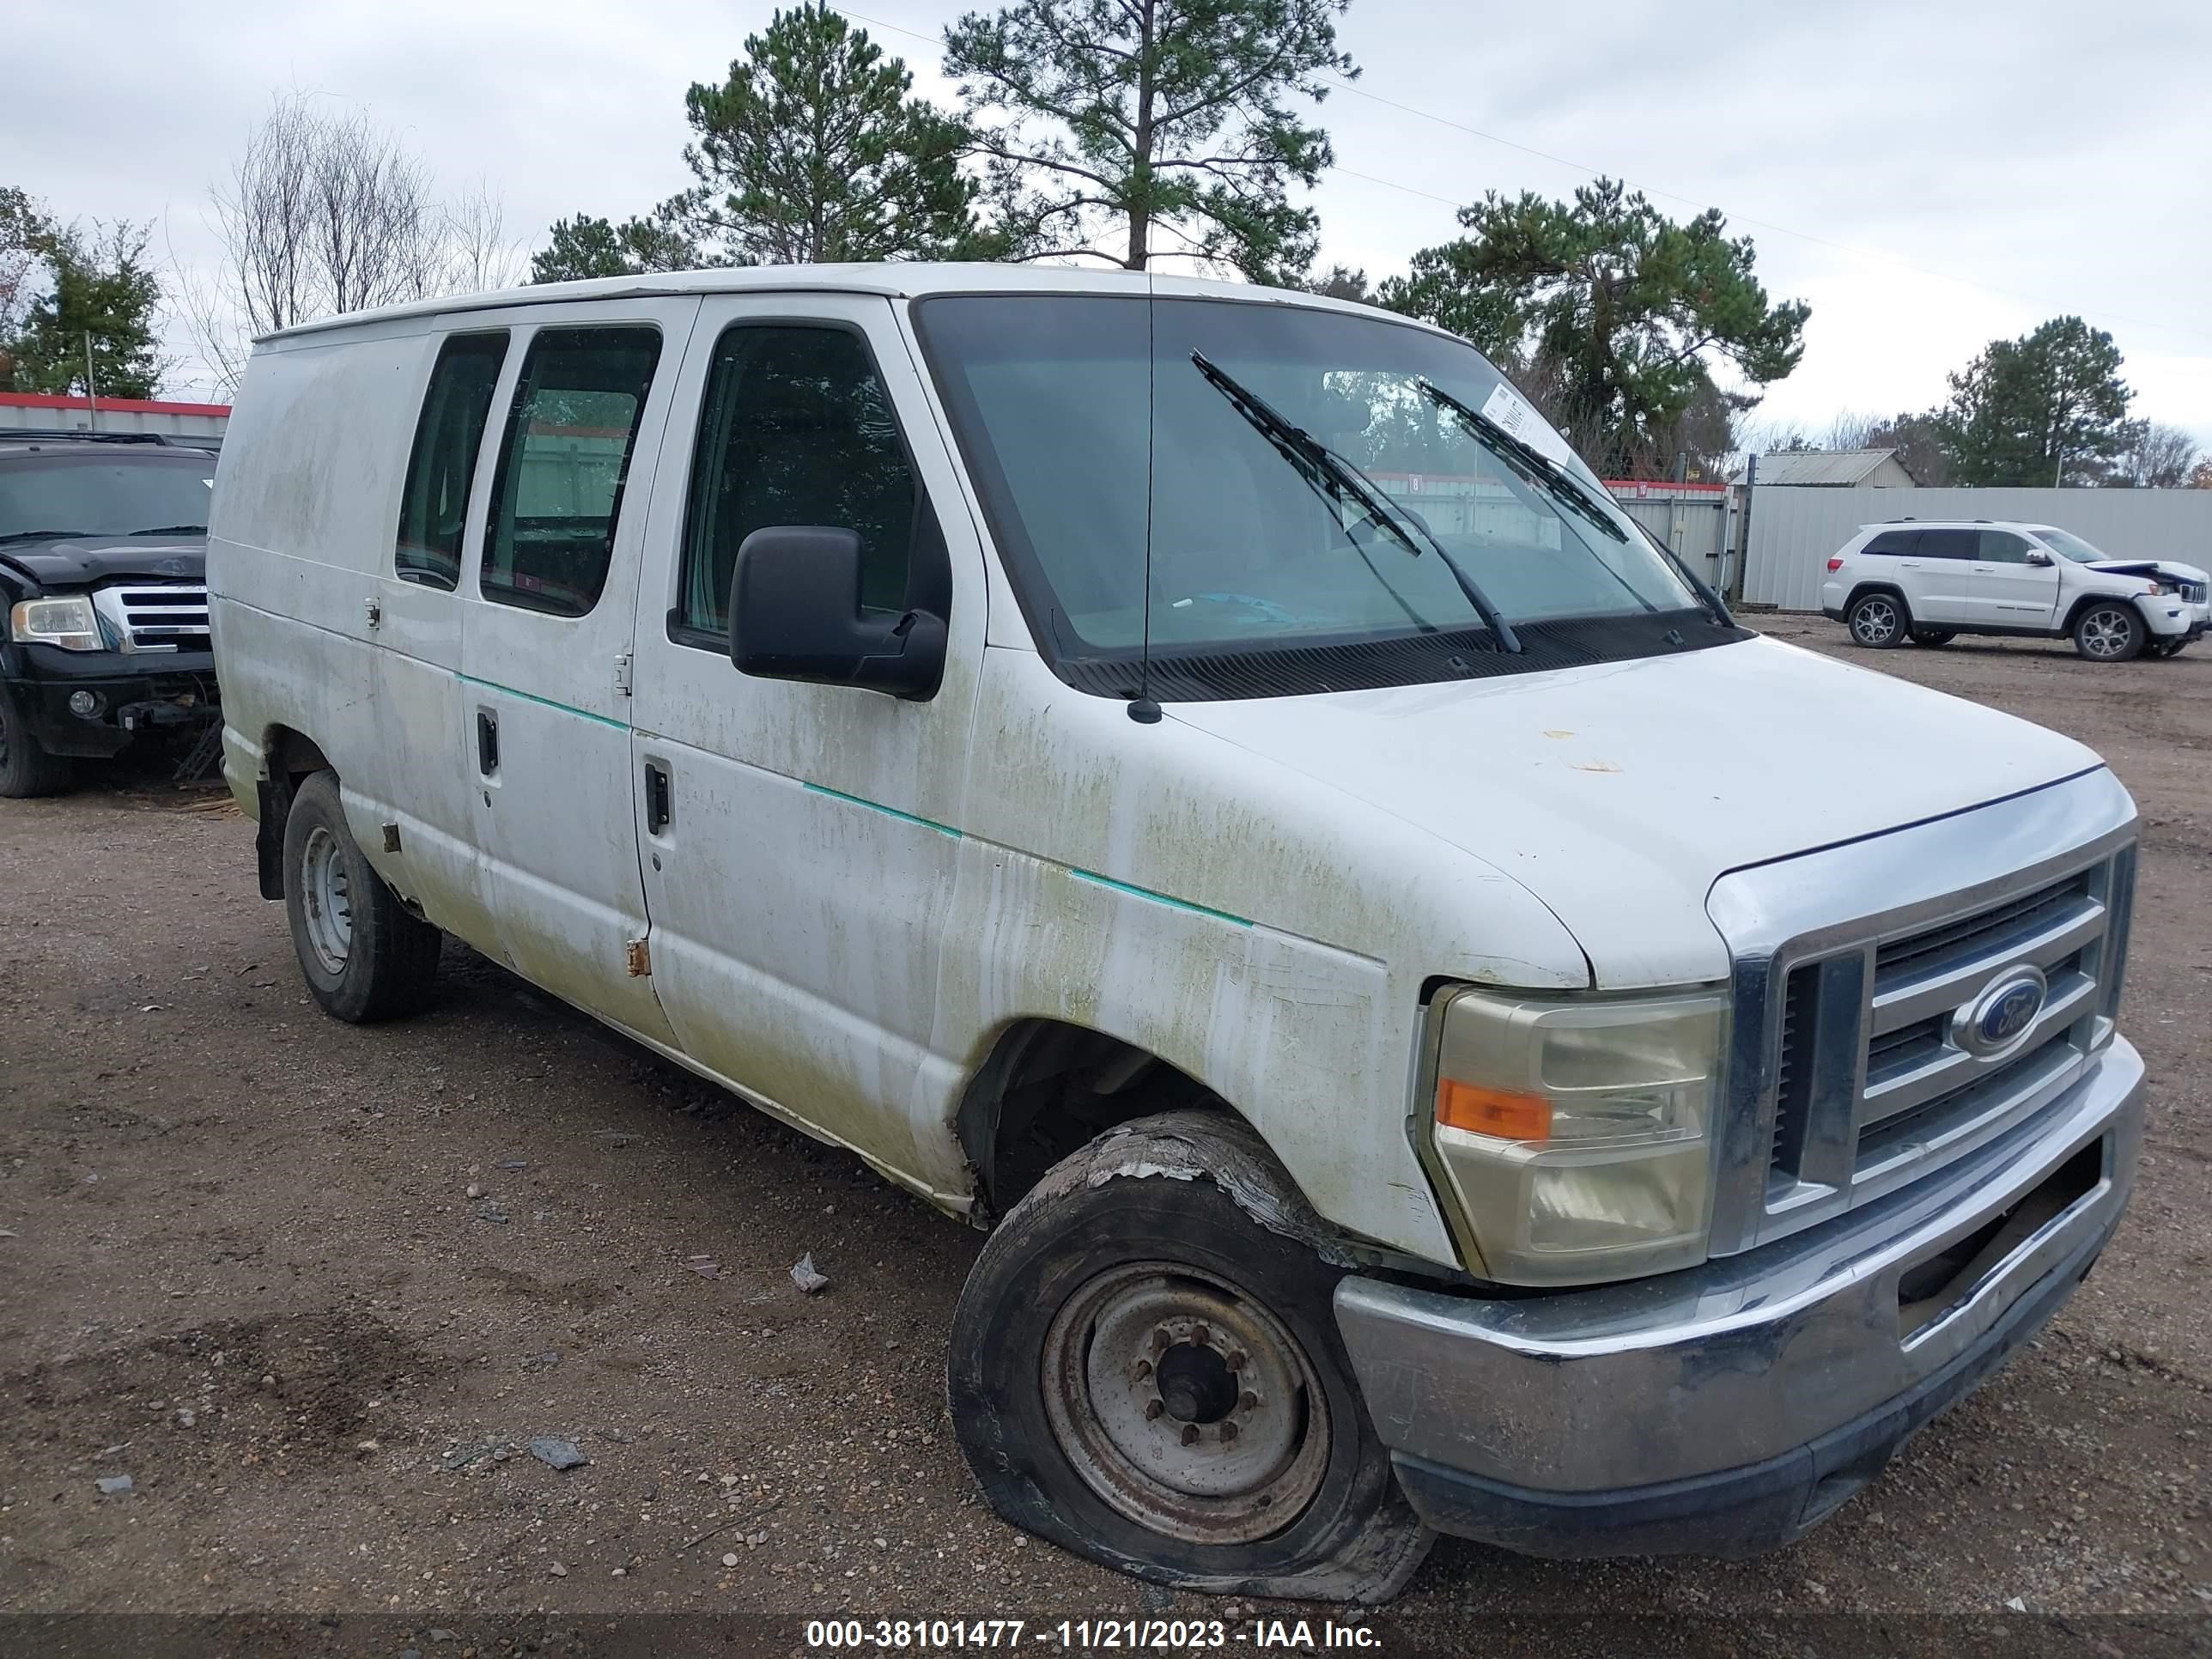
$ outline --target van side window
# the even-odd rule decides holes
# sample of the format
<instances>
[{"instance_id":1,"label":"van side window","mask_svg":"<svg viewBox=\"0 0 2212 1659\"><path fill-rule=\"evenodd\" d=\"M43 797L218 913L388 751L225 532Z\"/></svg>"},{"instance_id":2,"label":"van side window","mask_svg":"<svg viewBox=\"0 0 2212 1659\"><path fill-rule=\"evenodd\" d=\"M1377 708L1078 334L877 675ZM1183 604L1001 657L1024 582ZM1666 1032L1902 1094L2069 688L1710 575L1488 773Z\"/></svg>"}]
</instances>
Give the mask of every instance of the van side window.
<instances>
[{"instance_id":1,"label":"van side window","mask_svg":"<svg viewBox=\"0 0 2212 1659\"><path fill-rule=\"evenodd\" d=\"M740 324L726 331L717 343L704 398L690 488L676 626L692 642L720 648L728 629L728 606L736 556L747 535L766 526L811 526L850 529L861 538L863 564L862 600L870 608L906 609L920 496L889 398L861 338L848 329L827 325Z\"/></svg>"},{"instance_id":2,"label":"van side window","mask_svg":"<svg viewBox=\"0 0 2212 1659\"><path fill-rule=\"evenodd\" d=\"M472 480L496 382L506 355L509 335L501 331L449 336L441 347L426 391L409 463L394 547L394 568L400 580L450 591L457 586Z\"/></svg>"},{"instance_id":3,"label":"van side window","mask_svg":"<svg viewBox=\"0 0 2212 1659\"><path fill-rule=\"evenodd\" d=\"M657 329L635 326L543 330L530 343L507 422L489 512L479 586L486 600L569 617L583 616L596 605L606 580L639 415L648 394L661 348Z\"/></svg>"},{"instance_id":4,"label":"van side window","mask_svg":"<svg viewBox=\"0 0 2212 1659\"><path fill-rule=\"evenodd\" d=\"M1978 542L1977 532L1966 529L1929 529L1922 531L1917 551L1922 559L1973 560L1978 555Z\"/></svg>"},{"instance_id":5,"label":"van side window","mask_svg":"<svg viewBox=\"0 0 2212 1659\"><path fill-rule=\"evenodd\" d=\"M2029 544L2022 536L2008 531L1983 529L1978 532L1978 557L1982 562L2018 563L2025 563Z\"/></svg>"},{"instance_id":6,"label":"van side window","mask_svg":"<svg viewBox=\"0 0 2212 1659\"><path fill-rule=\"evenodd\" d=\"M1880 532L1860 550L1865 555L1910 556L1914 550L1920 533L1916 530L1891 530Z\"/></svg>"}]
</instances>

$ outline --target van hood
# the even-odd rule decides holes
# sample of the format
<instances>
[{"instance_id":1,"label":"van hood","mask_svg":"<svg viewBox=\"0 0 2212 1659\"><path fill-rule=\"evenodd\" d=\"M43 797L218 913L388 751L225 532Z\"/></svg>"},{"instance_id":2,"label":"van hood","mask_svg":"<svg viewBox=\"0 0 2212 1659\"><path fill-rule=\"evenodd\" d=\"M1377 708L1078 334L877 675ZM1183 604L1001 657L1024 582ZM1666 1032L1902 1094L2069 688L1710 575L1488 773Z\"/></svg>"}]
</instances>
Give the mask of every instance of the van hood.
<instances>
[{"instance_id":1,"label":"van hood","mask_svg":"<svg viewBox=\"0 0 2212 1659\"><path fill-rule=\"evenodd\" d=\"M1947 815L2099 768L2100 757L2075 741L1997 711L1774 641L1756 639L1674 656L1512 677L1299 697L1173 704L1167 714L1415 824L1516 879L1552 909L1585 951L1596 987L1624 988L1719 980L1728 973L1728 955L1704 908L1713 882L1723 873Z\"/></svg>"},{"instance_id":2,"label":"van hood","mask_svg":"<svg viewBox=\"0 0 2212 1659\"><path fill-rule=\"evenodd\" d=\"M204 580L205 540L204 536L100 537L59 538L0 546L0 562L15 567L47 590L88 586L120 576L179 580Z\"/></svg>"}]
</instances>

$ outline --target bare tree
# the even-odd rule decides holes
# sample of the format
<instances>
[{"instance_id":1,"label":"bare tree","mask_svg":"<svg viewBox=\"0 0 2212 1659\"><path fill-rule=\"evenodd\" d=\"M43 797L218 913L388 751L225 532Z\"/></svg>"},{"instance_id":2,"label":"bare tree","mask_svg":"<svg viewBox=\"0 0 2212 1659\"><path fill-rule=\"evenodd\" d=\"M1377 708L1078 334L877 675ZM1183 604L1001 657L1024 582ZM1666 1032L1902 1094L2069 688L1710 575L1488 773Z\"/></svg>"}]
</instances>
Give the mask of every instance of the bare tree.
<instances>
[{"instance_id":1,"label":"bare tree","mask_svg":"<svg viewBox=\"0 0 2212 1659\"><path fill-rule=\"evenodd\" d=\"M503 201L483 180L472 190L454 200L446 210L448 249L448 290L460 292L486 292L519 286L527 279L529 257L526 243L506 236Z\"/></svg>"},{"instance_id":2,"label":"bare tree","mask_svg":"<svg viewBox=\"0 0 2212 1659\"><path fill-rule=\"evenodd\" d=\"M2145 420L2130 422L2125 428L2127 445L2116 466L2111 482L2138 488L2188 488L2200 453L2196 441L2185 430L2167 424Z\"/></svg>"},{"instance_id":3,"label":"bare tree","mask_svg":"<svg viewBox=\"0 0 2212 1659\"><path fill-rule=\"evenodd\" d=\"M1819 441L1819 447L1828 451L1855 451L1881 447L1874 442L1875 434L1882 423L1880 417L1851 410L1843 410L1833 416L1826 434Z\"/></svg>"},{"instance_id":4,"label":"bare tree","mask_svg":"<svg viewBox=\"0 0 2212 1659\"><path fill-rule=\"evenodd\" d=\"M225 181L210 190L211 225L222 252L214 276L185 275L180 283L187 322L213 376L227 390L234 389L252 338L313 319L458 290L505 286L516 279L520 252L501 238L503 210L484 185L450 205L438 199L430 168L363 112L343 113L324 106L304 93L277 95Z\"/></svg>"}]
</instances>

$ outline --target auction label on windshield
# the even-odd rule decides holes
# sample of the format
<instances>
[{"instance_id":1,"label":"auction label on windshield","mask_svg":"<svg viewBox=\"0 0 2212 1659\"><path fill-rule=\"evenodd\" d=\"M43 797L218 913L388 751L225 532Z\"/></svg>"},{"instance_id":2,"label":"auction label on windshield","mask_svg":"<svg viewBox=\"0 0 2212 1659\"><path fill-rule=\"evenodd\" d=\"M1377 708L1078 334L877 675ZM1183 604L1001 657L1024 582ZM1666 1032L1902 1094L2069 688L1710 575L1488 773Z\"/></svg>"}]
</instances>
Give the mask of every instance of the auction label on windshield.
<instances>
[{"instance_id":1,"label":"auction label on windshield","mask_svg":"<svg viewBox=\"0 0 2212 1659\"><path fill-rule=\"evenodd\" d=\"M1569 465L1573 459L1571 449L1510 384L1501 381L1490 395L1480 412L1512 436L1561 465Z\"/></svg>"}]
</instances>

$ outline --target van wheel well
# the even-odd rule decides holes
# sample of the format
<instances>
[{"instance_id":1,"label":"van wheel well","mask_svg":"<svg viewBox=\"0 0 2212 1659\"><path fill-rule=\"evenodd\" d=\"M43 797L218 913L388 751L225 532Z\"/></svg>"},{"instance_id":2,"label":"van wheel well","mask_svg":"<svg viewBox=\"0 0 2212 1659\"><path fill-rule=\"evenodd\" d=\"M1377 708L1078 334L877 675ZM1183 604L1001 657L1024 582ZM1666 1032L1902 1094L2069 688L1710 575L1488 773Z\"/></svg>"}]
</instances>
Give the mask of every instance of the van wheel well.
<instances>
[{"instance_id":1,"label":"van wheel well","mask_svg":"<svg viewBox=\"0 0 2212 1659\"><path fill-rule=\"evenodd\" d=\"M260 817L257 832L257 859L259 891L265 900L283 899L282 859L286 820L300 786L317 773L332 769L314 741L292 728L275 725L265 732L262 745L267 776L259 782Z\"/></svg>"},{"instance_id":2,"label":"van wheel well","mask_svg":"<svg viewBox=\"0 0 2212 1659\"><path fill-rule=\"evenodd\" d=\"M1096 1030L1045 1018L1018 1021L1006 1030L968 1085L956 1125L963 1150L978 1178L982 1200L977 1219L986 1225L1012 1208L1052 1166L1105 1131L1123 1123L1180 1108L1231 1111L1225 1102L1190 1076L1140 1048Z\"/></svg>"}]
</instances>

